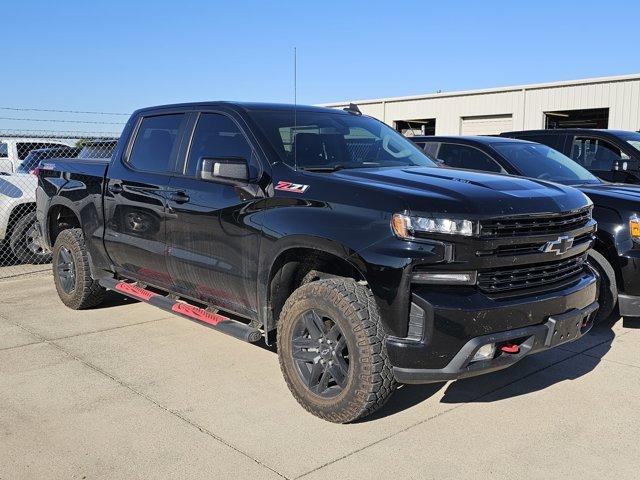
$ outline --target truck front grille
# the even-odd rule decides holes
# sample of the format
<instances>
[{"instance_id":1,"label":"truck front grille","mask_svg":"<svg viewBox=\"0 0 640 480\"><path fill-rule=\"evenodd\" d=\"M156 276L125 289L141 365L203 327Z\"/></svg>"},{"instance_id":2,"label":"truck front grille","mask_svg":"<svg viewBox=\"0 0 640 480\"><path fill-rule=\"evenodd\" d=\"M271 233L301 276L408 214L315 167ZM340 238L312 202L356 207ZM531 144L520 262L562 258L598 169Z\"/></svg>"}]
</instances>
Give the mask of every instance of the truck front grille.
<instances>
[{"instance_id":1,"label":"truck front grille","mask_svg":"<svg viewBox=\"0 0 640 480\"><path fill-rule=\"evenodd\" d=\"M509 237L542 234L551 234L562 233L586 225L591 218L591 206L578 211L561 214L537 217L535 216L509 217L498 219L485 220L481 222L481 236L494 238L499 237Z\"/></svg>"},{"instance_id":2,"label":"truck front grille","mask_svg":"<svg viewBox=\"0 0 640 480\"><path fill-rule=\"evenodd\" d=\"M479 271L477 280L479 289L487 293L516 292L540 287L551 289L563 284L569 283L579 278L584 272L586 255L582 255L577 257L551 262L532 264L525 267L507 267L483 270Z\"/></svg>"}]
</instances>

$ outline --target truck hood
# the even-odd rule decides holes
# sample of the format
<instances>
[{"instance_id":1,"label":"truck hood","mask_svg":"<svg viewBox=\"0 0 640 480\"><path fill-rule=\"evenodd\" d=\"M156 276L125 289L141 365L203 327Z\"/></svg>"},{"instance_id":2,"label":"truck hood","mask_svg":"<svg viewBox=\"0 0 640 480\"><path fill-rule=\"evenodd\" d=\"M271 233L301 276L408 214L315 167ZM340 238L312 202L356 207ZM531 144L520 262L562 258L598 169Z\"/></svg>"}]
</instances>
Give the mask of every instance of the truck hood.
<instances>
[{"instance_id":1,"label":"truck hood","mask_svg":"<svg viewBox=\"0 0 640 480\"><path fill-rule=\"evenodd\" d=\"M577 187L593 201L596 207L601 207L612 208L618 211L627 210L631 212L640 212L640 186L627 184L604 183L592 185L582 185Z\"/></svg>"},{"instance_id":2,"label":"truck hood","mask_svg":"<svg viewBox=\"0 0 640 480\"><path fill-rule=\"evenodd\" d=\"M594 184L582 185L578 187L581 191L590 197L607 198L611 199L628 200L640 201L640 185L621 184L611 183L603 183L601 184Z\"/></svg>"},{"instance_id":3,"label":"truck hood","mask_svg":"<svg viewBox=\"0 0 640 480\"><path fill-rule=\"evenodd\" d=\"M37 179L34 175L28 174L9 174L9 175L0 175L0 196L5 195L10 198L33 197L35 202L35 193L37 186Z\"/></svg>"},{"instance_id":4,"label":"truck hood","mask_svg":"<svg viewBox=\"0 0 640 480\"><path fill-rule=\"evenodd\" d=\"M347 180L394 192L405 204L408 211L466 214L482 217L501 215L516 215L536 213L560 213L584 207L590 203L586 196L574 188L538 180L504 175L479 173L463 170L425 167L361 169L342 170L336 173L337 177Z\"/></svg>"}]
</instances>

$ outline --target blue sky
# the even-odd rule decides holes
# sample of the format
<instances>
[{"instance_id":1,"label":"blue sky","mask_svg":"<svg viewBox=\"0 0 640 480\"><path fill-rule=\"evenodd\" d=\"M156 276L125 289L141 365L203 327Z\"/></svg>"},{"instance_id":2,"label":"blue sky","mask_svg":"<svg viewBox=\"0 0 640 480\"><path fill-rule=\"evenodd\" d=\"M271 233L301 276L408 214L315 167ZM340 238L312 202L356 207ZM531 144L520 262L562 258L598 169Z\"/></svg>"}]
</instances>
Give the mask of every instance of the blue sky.
<instances>
[{"instance_id":1,"label":"blue sky","mask_svg":"<svg viewBox=\"0 0 640 480\"><path fill-rule=\"evenodd\" d=\"M445 2L313 1L129 1L60 2L4 0L2 9L0 106L129 112L140 106L183 101L226 99L287 102L293 101L293 46L298 49L298 102L307 103L394 96L633 73L640 72L638 49L638 24L640 1L449 1ZM28 117L26 113L0 110L0 117ZM61 113L44 118L65 118Z\"/></svg>"}]
</instances>

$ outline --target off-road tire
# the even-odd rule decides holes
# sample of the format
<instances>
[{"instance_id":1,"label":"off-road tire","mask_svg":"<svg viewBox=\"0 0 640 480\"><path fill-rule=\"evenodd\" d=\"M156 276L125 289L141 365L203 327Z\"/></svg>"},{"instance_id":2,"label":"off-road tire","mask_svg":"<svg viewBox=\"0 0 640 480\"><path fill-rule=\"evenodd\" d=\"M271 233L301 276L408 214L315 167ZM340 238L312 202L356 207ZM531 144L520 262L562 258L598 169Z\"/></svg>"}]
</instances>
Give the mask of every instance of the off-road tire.
<instances>
[{"instance_id":1,"label":"off-road tire","mask_svg":"<svg viewBox=\"0 0 640 480\"><path fill-rule=\"evenodd\" d=\"M588 261L591 266L596 269L599 275L599 288L598 297L599 309L596 315L595 323L599 323L609 319L618 312L618 293L615 272L613 268L606 258L600 253L591 249L588 253Z\"/></svg>"},{"instance_id":2,"label":"off-road tire","mask_svg":"<svg viewBox=\"0 0 640 480\"><path fill-rule=\"evenodd\" d=\"M52 253L53 259L53 274L57 292L62 302L71 309L78 310L90 308L98 305L103 301L106 290L100 286L98 282L91 277L88 256L83 235L82 230L78 228L63 230L58 236L55 242ZM75 287L68 293L64 291L58 272L58 268L60 259L59 253L62 248L66 248L73 259L75 270Z\"/></svg>"},{"instance_id":3,"label":"off-road tire","mask_svg":"<svg viewBox=\"0 0 640 480\"><path fill-rule=\"evenodd\" d=\"M42 249L37 253L29 249L29 245L28 234L31 227L37 223L36 212L29 212L17 221L13 228L9 241L9 246L11 252L17 260L24 264L41 264L51 262L52 254L48 250Z\"/></svg>"},{"instance_id":4,"label":"off-road tire","mask_svg":"<svg viewBox=\"0 0 640 480\"><path fill-rule=\"evenodd\" d=\"M348 423L365 417L382 407L397 387L384 343L385 332L374 298L368 287L351 279L339 277L314 281L298 288L287 300L280 315L277 334L278 354L282 372L289 389L301 406L316 416L335 423ZM304 382L297 370L293 356L292 339L295 325L303 313L310 310L322 311L339 326L346 341L349 354L349 370L344 388L336 397L324 398L311 391Z\"/></svg>"}]
</instances>

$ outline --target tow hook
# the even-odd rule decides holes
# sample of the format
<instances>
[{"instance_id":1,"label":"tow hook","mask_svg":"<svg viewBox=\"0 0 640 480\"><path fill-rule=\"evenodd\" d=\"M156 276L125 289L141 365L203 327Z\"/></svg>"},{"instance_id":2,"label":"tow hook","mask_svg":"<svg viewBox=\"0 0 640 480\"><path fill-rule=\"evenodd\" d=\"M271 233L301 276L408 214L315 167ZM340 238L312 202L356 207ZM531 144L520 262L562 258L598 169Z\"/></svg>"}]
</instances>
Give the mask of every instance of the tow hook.
<instances>
[{"instance_id":1,"label":"tow hook","mask_svg":"<svg viewBox=\"0 0 640 480\"><path fill-rule=\"evenodd\" d=\"M520 349L520 346L516 344L511 343L508 343L504 344L499 347L502 352L505 353L511 354L515 354L519 353Z\"/></svg>"}]
</instances>

